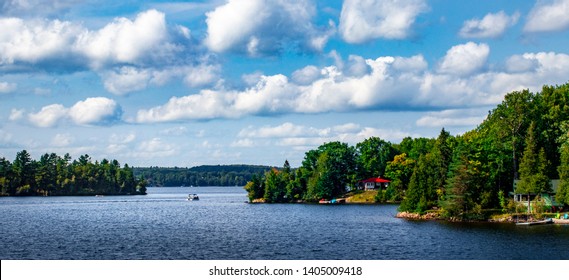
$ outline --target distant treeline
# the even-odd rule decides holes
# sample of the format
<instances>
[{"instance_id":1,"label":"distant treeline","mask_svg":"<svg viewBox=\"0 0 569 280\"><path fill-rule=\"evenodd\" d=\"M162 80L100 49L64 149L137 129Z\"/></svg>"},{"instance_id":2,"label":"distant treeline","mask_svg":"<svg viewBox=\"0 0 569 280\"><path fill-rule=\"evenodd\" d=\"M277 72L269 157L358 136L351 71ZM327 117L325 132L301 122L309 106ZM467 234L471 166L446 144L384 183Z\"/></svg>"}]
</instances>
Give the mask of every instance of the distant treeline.
<instances>
[{"instance_id":1,"label":"distant treeline","mask_svg":"<svg viewBox=\"0 0 569 280\"><path fill-rule=\"evenodd\" d=\"M137 167L133 169L136 176L143 176L150 186L243 186L256 174L262 174L271 169L269 166L245 165L205 165L190 168L170 167Z\"/></svg>"},{"instance_id":2,"label":"distant treeline","mask_svg":"<svg viewBox=\"0 0 569 280\"><path fill-rule=\"evenodd\" d=\"M117 160L92 161L89 155L83 155L72 161L70 155L66 154L62 157L54 153L42 155L39 160L34 160L26 150L19 151L12 162L0 156L0 182L1 196L27 196L78 195L93 195L100 194L109 195L146 194L146 182L142 179L137 179L134 175L132 170L126 163L122 168Z\"/></svg>"}]
</instances>

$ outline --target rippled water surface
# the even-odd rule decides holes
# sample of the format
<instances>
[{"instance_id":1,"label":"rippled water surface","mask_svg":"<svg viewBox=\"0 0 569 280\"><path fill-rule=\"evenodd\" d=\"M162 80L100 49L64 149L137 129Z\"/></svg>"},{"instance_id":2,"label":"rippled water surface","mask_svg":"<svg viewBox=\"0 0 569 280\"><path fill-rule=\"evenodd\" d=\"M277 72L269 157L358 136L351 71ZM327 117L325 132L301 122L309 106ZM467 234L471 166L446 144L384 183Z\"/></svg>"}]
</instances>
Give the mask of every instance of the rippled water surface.
<instances>
[{"instance_id":1,"label":"rippled water surface","mask_svg":"<svg viewBox=\"0 0 569 280\"><path fill-rule=\"evenodd\" d=\"M148 196L64 197L0 197L0 259L569 259L569 226L553 225L522 227L511 225L476 223L413 222L394 218L397 205L354 205L246 204L246 192L241 188L149 188ZM187 193L199 193L200 201L186 201Z\"/></svg>"}]
</instances>

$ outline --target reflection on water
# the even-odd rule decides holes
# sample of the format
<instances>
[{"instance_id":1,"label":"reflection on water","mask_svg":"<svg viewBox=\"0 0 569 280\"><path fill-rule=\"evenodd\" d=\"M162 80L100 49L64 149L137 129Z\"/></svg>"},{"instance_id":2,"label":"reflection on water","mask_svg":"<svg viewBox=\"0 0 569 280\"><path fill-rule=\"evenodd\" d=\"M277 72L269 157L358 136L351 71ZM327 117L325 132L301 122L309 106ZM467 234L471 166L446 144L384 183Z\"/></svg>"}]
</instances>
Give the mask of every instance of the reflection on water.
<instances>
[{"instance_id":1,"label":"reflection on water","mask_svg":"<svg viewBox=\"0 0 569 280\"><path fill-rule=\"evenodd\" d=\"M510 224L426 222L395 219L396 205L356 205L246 204L246 192L241 188L204 188L149 188L147 196L63 197L0 198L0 259L7 259L569 259L569 226L551 225L531 227L518 227ZM187 201L187 193L198 193L200 201Z\"/></svg>"}]
</instances>

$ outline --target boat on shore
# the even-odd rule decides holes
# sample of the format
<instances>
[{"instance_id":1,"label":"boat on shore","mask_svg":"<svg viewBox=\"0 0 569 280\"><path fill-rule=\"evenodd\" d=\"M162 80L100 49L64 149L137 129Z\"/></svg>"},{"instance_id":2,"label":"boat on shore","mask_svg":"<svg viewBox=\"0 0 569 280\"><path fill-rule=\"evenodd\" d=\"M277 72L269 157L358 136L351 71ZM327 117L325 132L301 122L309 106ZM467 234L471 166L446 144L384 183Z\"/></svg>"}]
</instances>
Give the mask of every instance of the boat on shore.
<instances>
[{"instance_id":1,"label":"boat on shore","mask_svg":"<svg viewBox=\"0 0 569 280\"><path fill-rule=\"evenodd\" d=\"M342 198L340 199L333 199L329 200L321 199L319 202L319 204L342 204L346 202L346 200Z\"/></svg>"},{"instance_id":2,"label":"boat on shore","mask_svg":"<svg viewBox=\"0 0 569 280\"><path fill-rule=\"evenodd\" d=\"M565 219L553 218L552 221L553 219L553 223L558 224L569 224L569 219Z\"/></svg>"},{"instance_id":3,"label":"boat on shore","mask_svg":"<svg viewBox=\"0 0 569 280\"><path fill-rule=\"evenodd\" d=\"M187 200L191 201L198 200L199 200L199 196L196 194L189 194Z\"/></svg>"},{"instance_id":4,"label":"boat on shore","mask_svg":"<svg viewBox=\"0 0 569 280\"><path fill-rule=\"evenodd\" d=\"M525 226L542 225L547 224L551 224L553 223L553 219L549 218L547 219L546 219L538 221L518 222L515 224L517 225Z\"/></svg>"}]
</instances>

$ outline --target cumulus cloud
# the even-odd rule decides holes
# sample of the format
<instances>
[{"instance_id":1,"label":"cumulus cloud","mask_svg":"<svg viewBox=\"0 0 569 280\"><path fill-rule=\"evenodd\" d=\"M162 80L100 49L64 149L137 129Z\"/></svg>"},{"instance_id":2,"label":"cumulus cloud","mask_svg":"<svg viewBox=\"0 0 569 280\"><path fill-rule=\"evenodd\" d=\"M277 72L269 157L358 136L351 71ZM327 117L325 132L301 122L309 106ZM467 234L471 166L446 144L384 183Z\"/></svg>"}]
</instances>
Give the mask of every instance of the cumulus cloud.
<instances>
[{"instance_id":1,"label":"cumulus cloud","mask_svg":"<svg viewBox=\"0 0 569 280\"><path fill-rule=\"evenodd\" d=\"M504 11L501 11L497 13L490 13L485 16L481 19L472 19L465 22L459 33L460 36L464 38L495 38L500 37L504 34L508 27L510 27L514 25L518 22L520 14L516 12L512 16L508 16Z\"/></svg>"},{"instance_id":2,"label":"cumulus cloud","mask_svg":"<svg viewBox=\"0 0 569 280\"><path fill-rule=\"evenodd\" d=\"M445 57L441 61L439 69L440 73L463 75L469 75L481 69L486 63L490 50L489 46L483 43L479 44L469 42L465 44L455 46L448 50Z\"/></svg>"},{"instance_id":3,"label":"cumulus cloud","mask_svg":"<svg viewBox=\"0 0 569 280\"><path fill-rule=\"evenodd\" d=\"M94 97L78 102L71 107L67 108L60 104L53 104L43 107L39 112L28 114L28 120L34 125L40 127L51 127L56 126L59 122L67 119L78 125L108 125L119 121L122 115L122 109L114 100L103 97Z\"/></svg>"},{"instance_id":4,"label":"cumulus cloud","mask_svg":"<svg viewBox=\"0 0 569 280\"><path fill-rule=\"evenodd\" d=\"M68 109L63 106L64 105L58 104L53 104L43 107L38 113L30 113L28 116L29 121L36 126L41 127L52 127L56 125L59 121L67 116Z\"/></svg>"},{"instance_id":5,"label":"cumulus cloud","mask_svg":"<svg viewBox=\"0 0 569 280\"><path fill-rule=\"evenodd\" d=\"M137 147L135 152L131 155L138 158L144 158L148 159L155 158L172 156L176 153L176 149L174 145L165 142L160 138L152 138L152 139L141 142Z\"/></svg>"},{"instance_id":6,"label":"cumulus cloud","mask_svg":"<svg viewBox=\"0 0 569 280\"><path fill-rule=\"evenodd\" d=\"M75 138L68 133L61 134L57 133L52 139L51 142L51 146L54 147L67 147L73 143Z\"/></svg>"},{"instance_id":7,"label":"cumulus cloud","mask_svg":"<svg viewBox=\"0 0 569 280\"><path fill-rule=\"evenodd\" d=\"M25 19L14 17L0 18L1 31L0 36L0 66L3 70L36 71L43 69L73 72L88 69L97 72L103 80L104 87L110 92L116 94L123 94L144 89L151 85L163 85L173 79L183 80L189 87L199 87L209 85L219 79L220 66L212 61L213 59L197 48L188 28L181 26L167 26L164 13L152 9L140 13L133 19L119 17L99 29L88 29L79 23L68 21L40 19ZM2 82L0 86L0 93L10 90L14 85Z\"/></svg>"},{"instance_id":8,"label":"cumulus cloud","mask_svg":"<svg viewBox=\"0 0 569 280\"><path fill-rule=\"evenodd\" d=\"M309 84L319 78L321 74L321 70L315 66L311 65L310 65L298 70L297 70L292 73L292 80L298 84L303 85Z\"/></svg>"},{"instance_id":9,"label":"cumulus cloud","mask_svg":"<svg viewBox=\"0 0 569 280\"><path fill-rule=\"evenodd\" d=\"M119 120L122 115L122 109L114 100L103 97L91 97L83 101L79 101L69 109L68 114L72 121L77 124L84 125L99 125L110 124Z\"/></svg>"},{"instance_id":10,"label":"cumulus cloud","mask_svg":"<svg viewBox=\"0 0 569 280\"><path fill-rule=\"evenodd\" d=\"M83 29L79 26L68 22L56 20L51 21L43 20L32 20L28 21L18 18L0 18L0 26L2 26L2 31L0 34L0 66L18 63L35 63L60 57L62 57L70 51L70 47Z\"/></svg>"},{"instance_id":11,"label":"cumulus cloud","mask_svg":"<svg viewBox=\"0 0 569 280\"><path fill-rule=\"evenodd\" d=\"M325 142L340 141L355 144L371 137L379 137L386 140L397 142L410 134L406 132L395 130L388 130L369 127L361 127L359 124L349 123L328 127L322 127L320 128L295 124L288 122L274 126L265 126L258 128L251 126L241 130L237 136L239 140L235 142L254 142L250 139L268 139L267 145L272 145L296 147L311 147L320 145Z\"/></svg>"},{"instance_id":12,"label":"cumulus cloud","mask_svg":"<svg viewBox=\"0 0 569 280\"><path fill-rule=\"evenodd\" d=\"M567 16L569 13L569 0L550 0L546 1L537 1L536 5L532 9L529 14L524 28L524 32L548 32L565 30L569 28L569 17Z\"/></svg>"},{"instance_id":13,"label":"cumulus cloud","mask_svg":"<svg viewBox=\"0 0 569 280\"><path fill-rule=\"evenodd\" d=\"M9 117L10 122L11 121L17 121L23 118L24 116L25 110L23 109L18 109L12 108Z\"/></svg>"},{"instance_id":14,"label":"cumulus cloud","mask_svg":"<svg viewBox=\"0 0 569 280\"><path fill-rule=\"evenodd\" d=\"M234 51L247 53L252 56L279 53L290 48L312 51L318 51L322 50L328 39L333 33L335 29L331 21L332 26L322 28L316 26L311 22L317 10L310 0L296 0L292 1L278 0L273 1L253 0L231 0L206 14L207 34L204 43L209 49L216 52Z\"/></svg>"},{"instance_id":15,"label":"cumulus cloud","mask_svg":"<svg viewBox=\"0 0 569 280\"><path fill-rule=\"evenodd\" d=\"M511 57L507 60L505 69L501 71L489 70L484 67L490 48L484 44L469 43L452 47L437 66L430 68L423 55L407 57L379 57L375 59L364 59L366 71L355 75L347 62L343 67L329 66L320 68L320 75L308 81L299 81L293 76L292 80L281 74L269 76L261 75L256 83L243 90L227 89L203 90L191 95L171 98L166 104L138 111L136 121L141 123L164 122L194 119L238 118L250 115L266 115L296 113L348 112L364 110L402 110L449 109L476 106L493 106L501 101L505 93L526 88L533 90L539 90L543 84L556 84L566 82L566 75L569 71L569 58L568 54L552 53L528 53ZM286 131L290 135L295 135L295 131ZM511 71L518 65L518 71Z\"/></svg>"},{"instance_id":16,"label":"cumulus cloud","mask_svg":"<svg viewBox=\"0 0 569 280\"><path fill-rule=\"evenodd\" d=\"M133 67L125 66L120 68L109 71L103 74L104 86L106 90L114 94L121 95L127 93L144 89L148 86L149 81L151 77L151 72L147 69L141 69Z\"/></svg>"},{"instance_id":17,"label":"cumulus cloud","mask_svg":"<svg viewBox=\"0 0 569 280\"><path fill-rule=\"evenodd\" d=\"M166 50L171 49L176 47L168 42L167 28L164 14L155 10L148 10L137 15L136 19L132 21L126 18L118 18L101 29L96 31L84 30L75 38L76 40L73 45L73 49L89 58L90 63L93 68L97 68L107 63L139 63L145 59L152 58Z\"/></svg>"},{"instance_id":18,"label":"cumulus cloud","mask_svg":"<svg viewBox=\"0 0 569 280\"><path fill-rule=\"evenodd\" d=\"M161 69L155 68L142 68L129 66L125 66L107 71L103 72L101 76L104 82L104 86L106 90L114 94L123 95L133 92L143 90L150 86L160 86L165 84L174 79L182 79L189 87L198 87L210 85L214 83L220 79L221 66L217 64L205 64L166 67Z\"/></svg>"},{"instance_id":19,"label":"cumulus cloud","mask_svg":"<svg viewBox=\"0 0 569 280\"><path fill-rule=\"evenodd\" d=\"M13 83L4 82L0 82L0 94L3 94L10 93L16 90L17 88L17 84Z\"/></svg>"},{"instance_id":20,"label":"cumulus cloud","mask_svg":"<svg viewBox=\"0 0 569 280\"><path fill-rule=\"evenodd\" d=\"M98 69L104 66L124 63L131 64L141 64L153 60L163 60L180 50L181 45L172 40L167 27L164 14L155 10L148 10L137 15L136 19L117 18L99 30L89 30L78 23L56 20L26 20L14 17L0 18L0 25L4 31L0 35L0 65L23 63L44 63L55 60L73 65Z\"/></svg>"},{"instance_id":21,"label":"cumulus cloud","mask_svg":"<svg viewBox=\"0 0 569 280\"><path fill-rule=\"evenodd\" d=\"M400 1L388 0L346 0L343 5L340 17L339 31L344 40L349 43L361 43L379 38L394 39L403 39L409 37L411 33L411 28L419 14L424 13L428 10L428 6L424 0L404 0Z\"/></svg>"},{"instance_id":22,"label":"cumulus cloud","mask_svg":"<svg viewBox=\"0 0 569 280\"><path fill-rule=\"evenodd\" d=\"M416 121L417 126L424 127L438 127L436 128L444 127L467 126L471 127L480 124L484 119L488 111L484 108L482 109L457 109L445 110L437 112L431 112L422 117Z\"/></svg>"}]
</instances>

